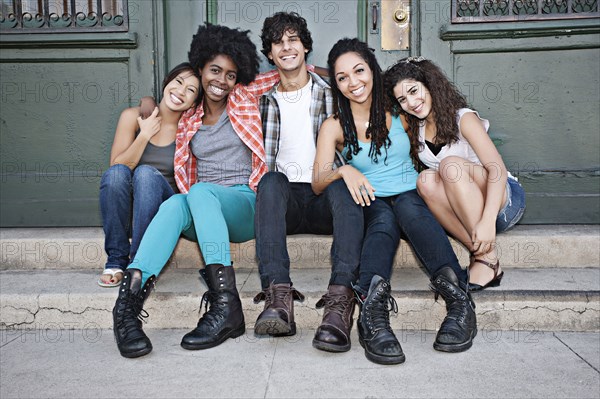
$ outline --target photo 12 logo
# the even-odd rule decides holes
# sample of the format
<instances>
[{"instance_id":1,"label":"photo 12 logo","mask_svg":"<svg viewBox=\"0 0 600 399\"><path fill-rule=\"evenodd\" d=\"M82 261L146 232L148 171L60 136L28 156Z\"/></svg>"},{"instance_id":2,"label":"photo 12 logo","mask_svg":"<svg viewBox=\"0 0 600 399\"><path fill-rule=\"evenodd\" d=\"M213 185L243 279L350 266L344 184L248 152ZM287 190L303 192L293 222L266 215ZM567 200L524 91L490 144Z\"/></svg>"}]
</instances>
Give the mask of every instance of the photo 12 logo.
<instances>
[{"instance_id":1,"label":"photo 12 logo","mask_svg":"<svg viewBox=\"0 0 600 399\"><path fill-rule=\"evenodd\" d=\"M63 322L57 323L52 322L40 324L34 323L8 327L0 330L0 344L5 344L16 341L22 343L54 343L63 342L74 343L81 339L87 343L96 343L101 340L103 332L96 323L92 322L83 323L69 322Z\"/></svg>"},{"instance_id":2,"label":"photo 12 logo","mask_svg":"<svg viewBox=\"0 0 600 399\"><path fill-rule=\"evenodd\" d=\"M3 81L0 85L0 98L2 104L35 103L66 103L70 104L83 102L88 103L96 103L100 102L103 96L110 95L110 101L114 104L125 104L134 103L139 90L138 84L134 82L125 83L119 82L105 82L100 83L92 81L85 81L81 82L71 81L62 82L52 81L48 82L40 81Z\"/></svg>"}]
</instances>

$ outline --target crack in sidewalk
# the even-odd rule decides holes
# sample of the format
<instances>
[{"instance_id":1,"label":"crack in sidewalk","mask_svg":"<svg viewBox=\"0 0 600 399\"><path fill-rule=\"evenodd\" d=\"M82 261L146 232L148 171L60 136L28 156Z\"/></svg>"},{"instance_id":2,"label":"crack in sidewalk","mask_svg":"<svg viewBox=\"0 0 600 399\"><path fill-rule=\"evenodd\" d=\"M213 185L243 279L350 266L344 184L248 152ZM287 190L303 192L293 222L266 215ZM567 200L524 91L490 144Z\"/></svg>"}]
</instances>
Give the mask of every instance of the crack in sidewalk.
<instances>
[{"instance_id":1,"label":"crack in sidewalk","mask_svg":"<svg viewBox=\"0 0 600 399\"><path fill-rule=\"evenodd\" d=\"M277 351L279 345L279 341L275 339L275 348L273 354L273 355L269 369L269 373L267 379L267 381L263 398L267 398L270 383L271 379L271 375L273 370L273 366Z\"/></svg>"},{"instance_id":2,"label":"crack in sidewalk","mask_svg":"<svg viewBox=\"0 0 600 399\"><path fill-rule=\"evenodd\" d=\"M580 355L576 352L567 344L557 336L555 332L553 332L553 336L560 342L565 346L573 353L582 360L593 369L598 373L600 374L600 370L594 366Z\"/></svg>"}]
</instances>

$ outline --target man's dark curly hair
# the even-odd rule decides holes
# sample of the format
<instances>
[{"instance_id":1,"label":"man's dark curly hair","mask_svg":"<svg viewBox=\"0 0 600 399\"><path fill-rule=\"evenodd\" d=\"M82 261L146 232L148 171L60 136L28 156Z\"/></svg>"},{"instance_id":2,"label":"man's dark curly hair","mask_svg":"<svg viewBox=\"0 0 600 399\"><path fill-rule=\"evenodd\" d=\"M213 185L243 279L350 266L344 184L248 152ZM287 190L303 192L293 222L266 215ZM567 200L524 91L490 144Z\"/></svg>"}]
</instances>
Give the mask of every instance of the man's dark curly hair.
<instances>
[{"instance_id":1,"label":"man's dark curly hair","mask_svg":"<svg viewBox=\"0 0 600 399\"><path fill-rule=\"evenodd\" d=\"M262 45L263 47L261 51L267 58L270 64L274 65L273 60L269 59L268 55L271 51L272 44L280 41L285 33L289 31L296 33L300 39L304 47L308 51L305 55L305 61L312 49L313 41L305 19L295 12L288 13L284 12L279 12L265 19L261 34Z\"/></svg>"},{"instance_id":2,"label":"man's dark curly hair","mask_svg":"<svg viewBox=\"0 0 600 399\"><path fill-rule=\"evenodd\" d=\"M404 111L395 97L393 90L398 83L404 80L412 80L423 83L431 95L432 107L431 111L434 115L436 127L436 143L441 144L446 144L450 145L458 140L457 110L467 107L467 102L465 98L439 67L432 62L424 59L404 58L388 69L384 75L384 85L389 102L393 104L392 111L395 115L402 114L406 117L409 127L408 133L411 145L410 155L415 165L419 164L418 152L423 148L418 139L419 128L424 121Z\"/></svg>"},{"instance_id":3,"label":"man's dark curly hair","mask_svg":"<svg viewBox=\"0 0 600 399\"><path fill-rule=\"evenodd\" d=\"M328 57L329 78L333 97L333 117L339 121L343 131L344 145L349 150L345 158L350 159L360 151L355 124L349 101L341 92L338 87L335 75L335 63L340 56L350 52L357 53L367 64L372 72L373 78L372 101L370 110L369 123L366 133L366 137L371 139L371 145L368 155L376 164L383 146L386 152L385 162L387 158L387 149L391 143L386 122L386 109L389 108L386 103L383 87L383 79L381 69L373 51L366 43L356 39L343 38L339 40L330 51Z\"/></svg>"},{"instance_id":4,"label":"man's dark curly hair","mask_svg":"<svg viewBox=\"0 0 600 399\"><path fill-rule=\"evenodd\" d=\"M188 55L189 61L198 72L210 61L219 55L228 55L237 67L237 82L246 85L253 81L258 73L259 65L259 60L256 48L248 36L249 31L242 31L222 26L206 23L206 25L200 25L196 34L194 35Z\"/></svg>"}]
</instances>

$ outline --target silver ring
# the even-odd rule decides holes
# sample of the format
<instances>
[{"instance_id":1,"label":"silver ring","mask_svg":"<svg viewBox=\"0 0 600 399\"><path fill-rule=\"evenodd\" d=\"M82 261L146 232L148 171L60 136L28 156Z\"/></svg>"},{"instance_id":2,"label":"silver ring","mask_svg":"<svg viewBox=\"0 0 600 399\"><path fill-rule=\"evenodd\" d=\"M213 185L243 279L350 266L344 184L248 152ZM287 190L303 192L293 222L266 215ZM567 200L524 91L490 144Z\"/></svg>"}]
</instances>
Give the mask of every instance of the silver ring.
<instances>
[{"instance_id":1,"label":"silver ring","mask_svg":"<svg viewBox=\"0 0 600 399\"><path fill-rule=\"evenodd\" d=\"M360 191L362 192L363 190L366 191L366 187L363 185L362 184L359 188L359 192Z\"/></svg>"}]
</instances>

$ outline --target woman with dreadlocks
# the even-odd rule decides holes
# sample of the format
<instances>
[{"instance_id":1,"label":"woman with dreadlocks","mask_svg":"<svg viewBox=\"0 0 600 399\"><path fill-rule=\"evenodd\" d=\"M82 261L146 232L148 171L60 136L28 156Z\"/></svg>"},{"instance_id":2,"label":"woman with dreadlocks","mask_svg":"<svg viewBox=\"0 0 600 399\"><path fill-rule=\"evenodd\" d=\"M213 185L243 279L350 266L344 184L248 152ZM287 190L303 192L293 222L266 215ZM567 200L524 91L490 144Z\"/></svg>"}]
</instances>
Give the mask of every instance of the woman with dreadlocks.
<instances>
[{"instance_id":1,"label":"woman with dreadlocks","mask_svg":"<svg viewBox=\"0 0 600 399\"><path fill-rule=\"evenodd\" d=\"M389 101L395 105L395 112L405 116L410 127L411 137L411 155L415 164L422 162L428 169L421 172L417 185L418 191L444 228L471 252L470 277L469 290L476 291L499 285L504 274L501 270L495 243L496 233L508 230L520 220L525 209L525 196L523 188L507 170L501 157L487 132L489 125L488 120L480 118L477 112L467 107L466 99L447 78L438 66L422 57L410 57L401 60L385 73L385 85Z\"/></svg>"},{"instance_id":2,"label":"woman with dreadlocks","mask_svg":"<svg viewBox=\"0 0 600 399\"><path fill-rule=\"evenodd\" d=\"M360 309L358 324L359 341L364 348L366 357L371 361L382 364L400 364L406 359L390 325L389 310L397 311L397 305L391 294L390 277L394 258L401 236L411 244L417 257L431 275L432 286L445 299L448 313L438 332L434 345L435 349L448 352L460 352L469 348L476 333L476 321L473 302L467 292L467 275L461 268L445 233L416 191L417 173L410 159L410 143L406 132L407 126L404 117L390 115L385 100L381 70L371 49L358 39L342 39L335 44L329 54L328 65L334 101L334 115L322 125L319 135L313 175L313 190L319 194L334 180L343 179L356 202L363 205L365 234L362 251L359 281L355 287ZM332 169L336 149L342 152L349 164L336 169Z\"/></svg>"}]
</instances>

